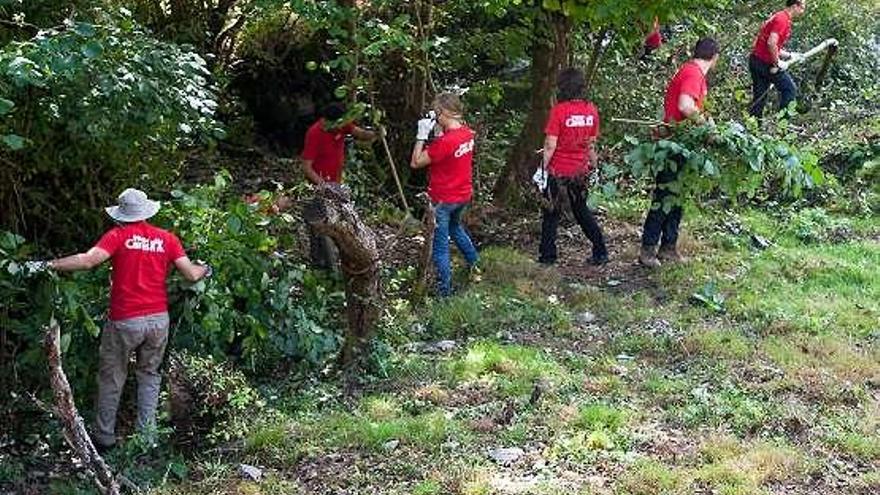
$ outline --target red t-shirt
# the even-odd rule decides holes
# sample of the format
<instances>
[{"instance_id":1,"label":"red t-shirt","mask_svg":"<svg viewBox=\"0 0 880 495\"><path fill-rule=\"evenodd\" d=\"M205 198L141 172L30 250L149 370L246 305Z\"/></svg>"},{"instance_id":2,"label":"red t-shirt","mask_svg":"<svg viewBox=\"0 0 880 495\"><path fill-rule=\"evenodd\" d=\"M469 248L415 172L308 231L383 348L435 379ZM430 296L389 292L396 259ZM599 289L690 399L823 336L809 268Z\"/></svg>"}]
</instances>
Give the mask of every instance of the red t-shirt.
<instances>
[{"instance_id":1,"label":"red t-shirt","mask_svg":"<svg viewBox=\"0 0 880 495\"><path fill-rule=\"evenodd\" d=\"M305 160L311 160L314 171L325 180L337 183L341 183L345 154L345 136L352 132L354 125L349 123L339 128L327 131L324 127L325 120L321 118L309 128L305 136L304 148L300 157Z\"/></svg>"},{"instance_id":2,"label":"red t-shirt","mask_svg":"<svg viewBox=\"0 0 880 495\"><path fill-rule=\"evenodd\" d=\"M770 34L775 32L778 36L778 49L782 49L790 36L792 23L791 16L787 10L783 10L776 13L764 22L755 41L752 53L759 59L769 64L775 63L770 54L767 44Z\"/></svg>"},{"instance_id":3,"label":"red t-shirt","mask_svg":"<svg viewBox=\"0 0 880 495\"><path fill-rule=\"evenodd\" d=\"M427 146L426 151L431 160L428 172L428 195L434 203L461 203L470 201L473 192L472 183L472 174L474 139L474 132L466 126L445 131L442 135Z\"/></svg>"},{"instance_id":4,"label":"red t-shirt","mask_svg":"<svg viewBox=\"0 0 880 495\"><path fill-rule=\"evenodd\" d=\"M167 312L167 302L166 279L171 262L186 255L179 239L171 233L142 221L113 228L102 236L96 245L110 254L112 267L110 302L110 320L116 321L135 317Z\"/></svg>"},{"instance_id":5,"label":"red t-shirt","mask_svg":"<svg viewBox=\"0 0 880 495\"><path fill-rule=\"evenodd\" d=\"M645 44L648 48L655 49L659 48L662 44L663 40L662 35L660 31L659 21L655 18L652 32L646 36L645 40Z\"/></svg>"},{"instance_id":6,"label":"red t-shirt","mask_svg":"<svg viewBox=\"0 0 880 495\"><path fill-rule=\"evenodd\" d=\"M551 110L545 129L545 134L549 136L557 136L557 146L548 166L551 175L561 177L570 177L587 174L590 169L589 155L592 147L592 142L599 136L599 117L597 109L593 103L578 99L558 103Z\"/></svg>"},{"instance_id":7,"label":"red t-shirt","mask_svg":"<svg viewBox=\"0 0 880 495\"><path fill-rule=\"evenodd\" d=\"M691 96L695 101L698 108L702 110L704 101L708 91L707 83L705 76L699 66L695 61L692 60L682 65L667 87L664 104L664 121L672 123L684 120L686 117L679 111L678 104L679 97L683 94Z\"/></svg>"}]
</instances>

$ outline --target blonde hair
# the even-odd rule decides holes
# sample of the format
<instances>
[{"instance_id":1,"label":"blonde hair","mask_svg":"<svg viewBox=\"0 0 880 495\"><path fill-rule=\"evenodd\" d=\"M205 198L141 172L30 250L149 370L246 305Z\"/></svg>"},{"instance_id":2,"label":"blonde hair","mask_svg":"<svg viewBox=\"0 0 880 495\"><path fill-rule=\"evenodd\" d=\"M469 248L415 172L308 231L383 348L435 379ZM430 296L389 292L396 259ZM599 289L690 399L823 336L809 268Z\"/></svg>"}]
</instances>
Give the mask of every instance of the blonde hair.
<instances>
[{"instance_id":1,"label":"blonde hair","mask_svg":"<svg viewBox=\"0 0 880 495\"><path fill-rule=\"evenodd\" d=\"M454 93L448 92L444 92L436 95L431 106L444 110L456 118L461 118L464 114L464 108L460 97Z\"/></svg>"}]
</instances>

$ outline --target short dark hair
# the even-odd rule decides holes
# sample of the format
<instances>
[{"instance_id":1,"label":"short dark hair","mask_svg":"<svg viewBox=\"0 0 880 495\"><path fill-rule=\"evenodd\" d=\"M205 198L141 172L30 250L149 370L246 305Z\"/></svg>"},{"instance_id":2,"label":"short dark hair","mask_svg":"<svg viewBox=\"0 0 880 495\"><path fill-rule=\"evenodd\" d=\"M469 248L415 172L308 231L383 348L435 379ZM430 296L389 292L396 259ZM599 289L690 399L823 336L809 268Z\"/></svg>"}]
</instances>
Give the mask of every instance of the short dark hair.
<instances>
[{"instance_id":1,"label":"short dark hair","mask_svg":"<svg viewBox=\"0 0 880 495\"><path fill-rule=\"evenodd\" d=\"M786 3L786 7L790 7L795 5L799 5L803 3L803 0L787 0Z\"/></svg>"},{"instance_id":2,"label":"short dark hair","mask_svg":"<svg viewBox=\"0 0 880 495\"><path fill-rule=\"evenodd\" d=\"M345 114L347 110L345 104L338 102L333 102L326 105L320 110L319 115L328 121L335 121L341 119Z\"/></svg>"},{"instance_id":3,"label":"short dark hair","mask_svg":"<svg viewBox=\"0 0 880 495\"><path fill-rule=\"evenodd\" d=\"M720 52L720 46L714 38L707 37L705 38L701 38L696 44L694 48L693 57L697 59L710 60Z\"/></svg>"},{"instance_id":4,"label":"short dark hair","mask_svg":"<svg viewBox=\"0 0 880 495\"><path fill-rule=\"evenodd\" d=\"M557 85L558 89L558 100L565 101L574 99L583 98L586 88L586 81L583 73L580 69L574 68L568 68L561 71L558 77Z\"/></svg>"}]
</instances>

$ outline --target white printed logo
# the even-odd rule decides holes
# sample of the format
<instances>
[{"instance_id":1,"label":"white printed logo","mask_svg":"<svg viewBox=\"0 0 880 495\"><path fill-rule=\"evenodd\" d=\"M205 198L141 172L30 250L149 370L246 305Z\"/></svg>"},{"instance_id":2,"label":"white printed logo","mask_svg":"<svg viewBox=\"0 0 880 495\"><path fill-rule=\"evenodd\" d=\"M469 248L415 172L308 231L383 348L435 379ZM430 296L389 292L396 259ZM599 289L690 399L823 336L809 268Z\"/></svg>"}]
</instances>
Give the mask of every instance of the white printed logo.
<instances>
[{"instance_id":1,"label":"white printed logo","mask_svg":"<svg viewBox=\"0 0 880 495\"><path fill-rule=\"evenodd\" d=\"M461 144L454 154L455 158L460 158L466 154L472 152L474 148L474 143L475 145L473 138L467 142Z\"/></svg>"},{"instance_id":2,"label":"white printed logo","mask_svg":"<svg viewBox=\"0 0 880 495\"><path fill-rule=\"evenodd\" d=\"M594 115L570 115L565 122L565 126L570 128L575 127L592 127L594 124Z\"/></svg>"},{"instance_id":3,"label":"white printed logo","mask_svg":"<svg viewBox=\"0 0 880 495\"><path fill-rule=\"evenodd\" d=\"M164 253L164 241L160 238L149 239L139 235L134 235L125 241L125 248L133 250L139 250L147 252Z\"/></svg>"}]
</instances>

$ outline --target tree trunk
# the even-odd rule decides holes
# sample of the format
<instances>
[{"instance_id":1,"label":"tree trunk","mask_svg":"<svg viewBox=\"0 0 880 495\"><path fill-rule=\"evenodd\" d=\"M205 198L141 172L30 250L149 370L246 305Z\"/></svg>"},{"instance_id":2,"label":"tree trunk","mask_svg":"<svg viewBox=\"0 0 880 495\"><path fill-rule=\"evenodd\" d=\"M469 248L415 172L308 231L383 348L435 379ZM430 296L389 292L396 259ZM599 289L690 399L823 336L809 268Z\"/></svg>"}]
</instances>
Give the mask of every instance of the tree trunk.
<instances>
[{"instance_id":1,"label":"tree trunk","mask_svg":"<svg viewBox=\"0 0 880 495\"><path fill-rule=\"evenodd\" d=\"M314 200L305 205L304 218L319 233L332 238L339 251L340 261L345 283L348 328L339 357L340 367L347 372L354 371L363 365L368 356L369 344L379 317L379 302L380 294L378 252L374 233L360 218L351 201L348 189L338 184L326 183L318 188Z\"/></svg>"},{"instance_id":2,"label":"tree trunk","mask_svg":"<svg viewBox=\"0 0 880 495\"><path fill-rule=\"evenodd\" d=\"M497 180L494 190L495 201L499 204L507 203L519 194L522 188L529 183L535 151L541 147L544 127L552 105L558 73L566 62L569 49L569 35L571 28L570 20L561 14L542 11L537 22L532 47L531 79L532 83L530 111L516 143L510 152L504 168Z\"/></svg>"},{"instance_id":3,"label":"tree trunk","mask_svg":"<svg viewBox=\"0 0 880 495\"><path fill-rule=\"evenodd\" d=\"M588 90L592 87L598 67L600 61L604 52L604 43L610 31L610 29L606 27L600 32L594 40L589 61L585 71L586 89Z\"/></svg>"},{"instance_id":4,"label":"tree trunk","mask_svg":"<svg viewBox=\"0 0 880 495\"><path fill-rule=\"evenodd\" d=\"M100 492L106 495L116 495L120 493L118 483L109 468L95 448L85 428L83 419L78 413L75 405L71 388L62 367L60 344L60 329L58 323L53 318L45 330L44 344L49 366L49 377L55 403L54 411L62 426L64 437L76 453L85 468L93 478Z\"/></svg>"}]
</instances>

